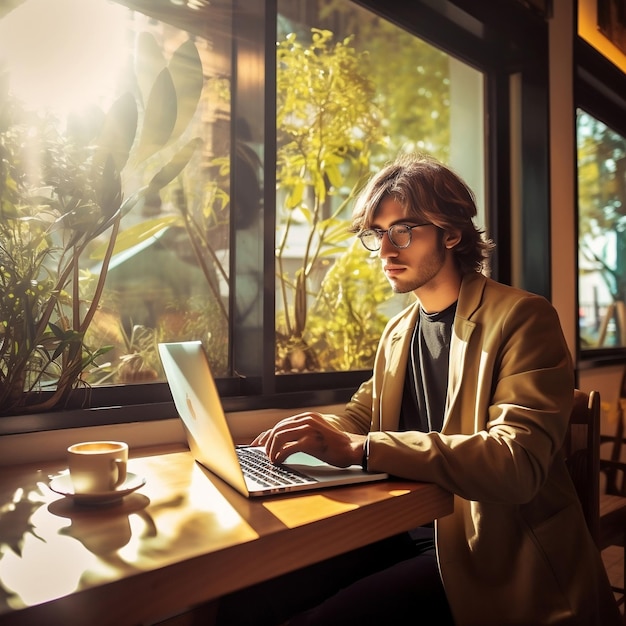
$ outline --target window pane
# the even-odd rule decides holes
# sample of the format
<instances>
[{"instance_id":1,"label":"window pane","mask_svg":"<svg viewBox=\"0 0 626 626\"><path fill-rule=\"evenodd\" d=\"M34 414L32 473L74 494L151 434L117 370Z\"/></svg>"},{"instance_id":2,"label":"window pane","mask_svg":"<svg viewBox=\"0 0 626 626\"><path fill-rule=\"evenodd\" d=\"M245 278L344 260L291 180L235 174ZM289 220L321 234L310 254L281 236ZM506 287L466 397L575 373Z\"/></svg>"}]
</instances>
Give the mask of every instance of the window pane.
<instances>
[{"instance_id":1,"label":"window pane","mask_svg":"<svg viewBox=\"0 0 626 626\"><path fill-rule=\"evenodd\" d=\"M0 366L4 375L15 359L10 350L29 351L24 372L25 389L54 386L62 375L61 360L71 358L71 339L86 330L84 359L102 350L84 370L81 379L90 386L162 380L156 342L203 338L216 374L228 372L228 330L231 13L229 3L189 2L184 6L164 0L130 0L124 4L102 0L25 0L13 9L0 11L0 66L2 77L0 133L3 164L0 171L2 282L0 299L3 330Z\"/></svg>"},{"instance_id":2,"label":"window pane","mask_svg":"<svg viewBox=\"0 0 626 626\"><path fill-rule=\"evenodd\" d=\"M481 209L480 222L485 223L483 75L412 34L349 2L278 0L277 118L276 371L280 373L371 369L379 337L388 318L411 301L411 296L393 296L376 255L368 253L348 230L354 195L367 177L400 152L426 152L453 166L475 191Z\"/></svg>"},{"instance_id":3,"label":"window pane","mask_svg":"<svg viewBox=\"0 0 626 626\"><path fill-rule=\"evenodd\" d=\"M626 346L626 316L625 312L626 286L626 138L583 110L577 110L577 121L579 240L579 324L580 347L584 350Z\"/></svg>"}]
</instances>

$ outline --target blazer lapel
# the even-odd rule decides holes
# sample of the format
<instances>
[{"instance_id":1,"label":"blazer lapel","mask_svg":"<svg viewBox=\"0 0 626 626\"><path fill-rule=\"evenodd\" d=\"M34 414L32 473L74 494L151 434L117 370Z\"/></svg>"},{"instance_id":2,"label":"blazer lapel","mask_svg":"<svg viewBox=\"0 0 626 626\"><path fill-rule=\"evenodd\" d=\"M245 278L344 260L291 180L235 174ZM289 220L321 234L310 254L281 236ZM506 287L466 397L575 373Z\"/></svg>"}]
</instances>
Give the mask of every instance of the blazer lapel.
<instances>
[{"instance_id":1,"label":"blazer lapel","mask_svg":"<svg viewBox=\"0 0 626 626\"><path fill-rule=\"evenodd\" d=\"M383 370L379 373L382 377L380 404L381 409L380 416L380 430L397 430L398 426L407 368L408 357L411 341L420 307L417 302L408 312L402 323L395 330L390 338L390 349L386 361L383 366Z\"/></svg>"},{"instance_id":2,"label":"blazer lapel","mask_svg":"<svg viewBox=\"0 0 626 626\"><path fill-rule=\"evenodd\" d=\"M450 350L448 372L448 384L446 400L446 405L442 430L445 431L449 421L452 412L452 408L456 402L463 376L468 345L471 336L475 328L475 324L472 322L455 316L453 332L450 345Z\"/></svg>"},{"instance_id":3,"label":"blazer lapel","mask_svg":"<svg viewBox=\"0 0 626 626\"><path fill-rule=\"evenodd\" d=\"M485 285L486 279L482 274L472 273L464 276L461 285L450 346L448 374L448 387L446 399L446 406L442 431L445 431L449 424L455 403L458 401L458 395L465 368L465 363L469 342L476 325L470 319L473 314L479 306ZM453 428L457 431L460 427L460 423ZM461 415L460 411L455 414Z\"/></svg>"}]
</instances>

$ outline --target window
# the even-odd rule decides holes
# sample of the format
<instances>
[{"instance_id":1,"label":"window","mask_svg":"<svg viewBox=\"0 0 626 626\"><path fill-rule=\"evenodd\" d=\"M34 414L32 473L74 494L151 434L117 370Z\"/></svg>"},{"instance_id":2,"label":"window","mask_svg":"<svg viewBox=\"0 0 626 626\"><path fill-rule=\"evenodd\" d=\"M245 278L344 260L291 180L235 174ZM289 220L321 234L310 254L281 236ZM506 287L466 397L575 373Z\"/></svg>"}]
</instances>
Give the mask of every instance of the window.
<instances>
[{"instance_id":1,"label":"window","mask_svg":"<svg viewBox=\"0 0 626 626\"><path fill-rule=\"evenodd\" d=\"M393 296L376 255L369 254L348 231L353 198L366 177L395 155L405 152L427 152L456 167L476 192L481 209L485 202L483 74L409 32L354 4L284 0L278 2L277 114L276 369L279 373L322 371L370 370L380 336L388 317L412 301L411 296ZM473 155L462 148L469 143L476 147ZM485 226L483 210L480 224Z\"/></svg>"},{"instance_id":2,"label":"window","mask_svg":"<svg viewBox=\"0 0 626 626\"><path fill-rule=\"evenodd\" d=\"M626 298L626 241L625 237L626 201L626 127L623 114L626 109L624 75L613 56L606 55L604 48L596 48L580 37L577 42L576 92L577 114L576 120L578 201L578 278L579 352L582 367L623 362L626 346L626 317L624 309Z\"/></svg>"},{"instance_id":3,"label":"window","mask_svg":"<svg viewBox=\"0 0 626 626\"><path fill-rule=\"evenodd\" d=\"M21 382L35 393L17 430L172 417L173 408L155 350L157 341L203 339L227 411L268 407L291 407L344 401L367 375L382 326L406 302L392 295L375 261L346 232L355 193L370 173L402 151L426 151L453 165L477 194L481 223L497 238L501 252L495 273L508 266L508 216L489 213L488 206L508 205L510 143L501 132L510 116L509 74L525 72L519 37L535 19L518 1L474 17L464 0L408 3L390 10L384 2L277 0L234 3L229 0L68 0L51 11L47 0L22 0L12 10L0 9L0 68L9 90L2 93L4 115L0 117L0 171L1 303L0 392L6 393L10 370L6 349L10 342L30 350ZM49 398L74 374L80 392L58 398L62 412L48 419ZM530 189L548 195L536 157L530 153L515 164L522 169L532 159ZM544 128L531 107L523 112L526 136L538 137ZM540 68L546 64L534 45L531 60ZM533 75L528 94L542 94ZM27 313L14 318L16 300Z\"/></svg>"},{"instance_id":4,"label":"window","mask_svg":"<svg viewBox=\"0 0 626 626\"><path fill-rule=\"evenodd\" d=\"M612 347L626 347L626 252L626 141L625 137L580 108L577 117L579 236L579 334L581 350L599 350Z\"/></svg>"},{"instance_id":5,"label":"window","mask_svg":"<svg viewBox=\"0 0 626 626\"><path fill-rule=\"evenodd\" d=\"M13 411L17 386L33 392L33 408L49 407L51 400L36 393L72 384L97 388L163 380L156 348L157 342L201 338L206 342L213 369L219 377L229 373L229 271L230 155L231 12L227 2L213 12L218 19L207 19L203 2L176 7L168 2L133 2L133 8L103 0L69 0L60 5L34 0L25 0L0 21L1 59L8 82L2 129L5 167L2 192L2 313L3 333L1 405Z\"/></svg>"}]
</instances>

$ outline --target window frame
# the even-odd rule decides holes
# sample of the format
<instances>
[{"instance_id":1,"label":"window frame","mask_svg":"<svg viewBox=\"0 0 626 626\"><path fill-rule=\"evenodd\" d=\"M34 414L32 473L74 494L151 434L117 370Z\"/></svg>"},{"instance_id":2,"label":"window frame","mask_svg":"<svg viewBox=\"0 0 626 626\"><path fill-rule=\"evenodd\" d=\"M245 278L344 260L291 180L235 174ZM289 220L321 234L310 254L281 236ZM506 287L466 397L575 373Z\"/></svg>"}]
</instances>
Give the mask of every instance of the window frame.
<instances>
[{"instance_id":1,"label":"window frame","mask_svg":"<svg viewBox=\"0 0 626 626\"><path fill-rule=\"evenodd\" d=\"M621 94L626 93L626 76L611 62L582 38L577 36L575 44L575 63L574 104L576 109L580 108L626 138L626 99ZM623 363L626 356L626 346L585 349L581 347L580 334L577 328L576 339L577 361L580 370ZM579 207L576 203L576 241L578 241L578 225ZM579 288L577 279L576 284L576 307L579 308ZM576 263L576 277L579 271L577 254ZM575 192L578 199L578 185Z\"/></svg>"},{"instance_id":2,"label":"window frame","mask_svg":"<svg viewBox=\"0 0 626 626\"><path fill-rule=\"evenodd\" d=\"M485 73L487 122L486 205L490 234L499 244L492 263L492 277L509 284L514 274L520 286L550 298L549 183L548 135L547 22L517 0L493 3L470 0L448 0L438 3L436 10L428 0L391 4L380 0L360 0L355 2L452 54ZM275 54L277 1L273 0L234 0L234 80L232 119L253 115L253 125L262 143L264 217L257 230L262 244L259 261L265 272L261 302L263 325L251 331L253 350L236 342L238 329L230 327L233 370L252 373L216 380L226 412L272 408L294 408L342 403L348 400L359 384L369 376L369 371L276 375L274 369L274 309L275 167L276 142L275 111ZM49 413L20 415L0 419L0 435L78 427L169 419L177 415L166 382L79 390L66 410ZM512 149L519 151L518 166L523 198L521 231L518 235L522 266L514 273L511 244ZM520 76L520 123L524 129L522 146L511 146L511 76ZM238 173L234 164L231 170L232 203L237 205ZM240 77L251 74L246 64L254 63L258 81L247 85ZM242 125L235 122L232 126L232 145L245 136ZM529 265L524 261L540 242L543 253ZM237 241L238 223L232 219L231 241ZM236 253L231 256L231 276L237 275Z\"/></svg>"}]
</instances>

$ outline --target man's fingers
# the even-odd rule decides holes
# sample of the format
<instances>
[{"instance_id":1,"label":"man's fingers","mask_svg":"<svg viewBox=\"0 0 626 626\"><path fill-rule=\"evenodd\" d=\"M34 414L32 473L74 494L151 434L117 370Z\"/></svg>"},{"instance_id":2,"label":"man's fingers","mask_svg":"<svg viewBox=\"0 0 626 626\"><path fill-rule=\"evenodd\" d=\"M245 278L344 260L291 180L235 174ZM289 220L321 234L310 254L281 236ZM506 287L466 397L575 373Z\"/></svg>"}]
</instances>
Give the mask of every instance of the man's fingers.
<instances>
[{"instance_id":1,"label":"man's fingers","mask_svg":"<svg viewBox=\"0 0 626 626\"><path fill-rule=\"evenodd\" d=\"M290 455L296 452L305 452L321 459L325 460L333 435L339 433L333 426L329 425L319 413L305 412L281 420L271 429L262 433L253 441L253 445L265 445L269 458L276 463L284 462Z\"/></svg>"},{"instance_id":2,"label":"man's fingers","mask_svg":"<svg viewBox=\"0 0 626 626\"><path fill-rule=\"evenodd\" d=\"M265 444L269 437L270 431L265 431L261 433L252 441L251 445L256 446L266 445Z\"/></svg>"},{"instance_id":3,"label":"man's fingers","mask_svg":"<svg viewBox=\"0 0 626 626\"><path fill-rule=\"evenodd\" d=\"M298 425L293 424L277 431L273 431L270 439L266 445L268 455L273 462L282 462L286 457L295 452L302 451L312 453L310 446L310 429L306 424Z\"/></svg>"}]
</instances>

